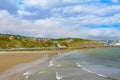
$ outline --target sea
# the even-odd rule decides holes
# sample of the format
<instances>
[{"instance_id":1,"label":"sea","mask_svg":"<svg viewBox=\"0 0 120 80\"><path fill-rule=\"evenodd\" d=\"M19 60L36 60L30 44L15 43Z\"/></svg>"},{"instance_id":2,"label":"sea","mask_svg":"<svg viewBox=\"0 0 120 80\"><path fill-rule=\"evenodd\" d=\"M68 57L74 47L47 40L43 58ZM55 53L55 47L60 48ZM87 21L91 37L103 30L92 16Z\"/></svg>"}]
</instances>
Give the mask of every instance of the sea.
<instances>
[{"instance_id":1,"label":"sea","mask_svg":"<svg viewBox=\"0 0 120 80\"><path fill-rule=\"evenodd\" d=\"M11 76L8 80L120 80L120 48L97 48L95 49L87 49L75 50L63 53L56 55L49 59L49 56L46 56L42 59L35 61L31 63L27 64L19 65L23 68L18 71L17 70L21 67L14 67L12 70L8 71L10 77ZM7 79L8 78L4 78L4 80L6 79L7 80ZM28 66L26 69L25 66ZM14 72L12 73L9 72ZM24 65L24 67L22 66ZM2 78L1 80L3 80ZM32 67L29 67L30 66Z\"/></svg>"}]
</instances>

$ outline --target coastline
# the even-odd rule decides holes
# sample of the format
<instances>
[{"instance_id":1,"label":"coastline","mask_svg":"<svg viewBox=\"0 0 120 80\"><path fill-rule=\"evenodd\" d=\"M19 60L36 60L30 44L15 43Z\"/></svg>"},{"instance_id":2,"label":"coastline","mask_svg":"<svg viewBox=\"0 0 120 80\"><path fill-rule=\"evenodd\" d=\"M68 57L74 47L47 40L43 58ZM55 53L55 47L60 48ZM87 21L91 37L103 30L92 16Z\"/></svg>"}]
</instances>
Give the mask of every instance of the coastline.
<instances>
[{"instance_id":1,"label":"coastline","mask_svg":"<svg viewBox=\"0 0 120 80\"><path fill-rule=\"evenodd\" d=\"M34 69L34 71L37 71L36 68L39 64L40 65L39 69L40 68L44 65L41 64L46 64L49 60L50 59L47 55L39 59L31 61L31 62L24 63L18 64L5 71L5 72L0 75L0 80L16 80L17 79L21 76L23 76L23 74L27 72L29 69L29 71ZM16 79L14 79L15 77Z\"/></svg>"},{"instance_id":2,"label":"coastline","mask_svg":"<svg viewBox=\"0 0 120 80\"><path fill-rule=\"evenodd\" d=\"M62 49L62 51L58 50L54 50L56 51L9 51L5 52L7 51L0 52L0 64L1 62L0 69L0 74L1 74L15 66L21 64L28 63L34 61L38 59L40 59L44 57L46 55L52 56L57 54L60 53L66 52L66 50L63 51Z\"/></svg>"},{"instance_id":3,"label":"coastline","mask_svg":"<svg viewBox=\"0 0 120 80\"><path fill-rule=\"evenodd\" d=\"M16 60L16 56L18 58L19 56L20 59L17 59L18 61L20 60L21 62L21 60L22 58L23 62L18 63L14 63L17 61L14 61L11 62L16 64L12 65L13 66L5 69L4 70L3 74L0 73L1 74L0 76L0 80L13 80L13 76L19 77L21 73L22 74L23 74L28 71L34 69L34 71L38 71L36 69L40 68L39 69L43 67L43 65L41 64L48 65L49 61L56 55L59 54L63 54L64 52L68 52L72 50L79 50L77 49L70 49L68 50L62 50L46 51L13 51L9 52L11 51L5 52L0 52L0 58L1 56L4 57L11 57L14 59L12 60ZM89 72L88 70L88 72L81 68L81 72L80 74L84 73L85 71L86 75L87 76ZM93 73L92 72L91 76L97 77L97 76L102 78L102 76L98 74L97 75ZM110 79L109 78L111 79L110 80L115 80L117 79L112 79L113 78L107 77L104 78L108 78L108 80ZM27 60L26 60L27 58L31 58ZM90 49L95 49L93 48L89 48ZM84 49L88 49L88 48L84 48ZM47 57L44 56L48 55L47 56ZM8 58L6 59L10 60ZM30 65L33 64L35 65ZM2 66L4 66L3 64ZM5 61L5 58L4 59ZM24 66L26 67L23 67Z\"/></svg>"},{"instance_id":4,"label":"coastline","mask_svg":"<svg viewBox=\"0 0 120 80\"><path fill-rule=\"evenodd\" d=\"M85 47L83 48L70 49L66 49L60 50L62 49L58 50L49 50L35 51L0 51L0 63L3 65L0 65L0 74L7 70L16 65L27 63L35 60L40 59L44 56L46 55L53 56L57 54L66 52L74 50L82 50L80 49L85 50L89 49L104 48L114 48L112 47Z\"/></svg>"}]
</instances>

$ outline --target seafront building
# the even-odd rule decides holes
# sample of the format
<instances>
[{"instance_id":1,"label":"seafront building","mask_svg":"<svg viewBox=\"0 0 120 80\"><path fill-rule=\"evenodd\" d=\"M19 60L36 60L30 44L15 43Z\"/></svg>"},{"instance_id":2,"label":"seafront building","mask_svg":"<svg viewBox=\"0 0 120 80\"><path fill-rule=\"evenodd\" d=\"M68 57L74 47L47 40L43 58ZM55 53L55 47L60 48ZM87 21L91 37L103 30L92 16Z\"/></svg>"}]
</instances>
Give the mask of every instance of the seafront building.
<instances>
[{"instance_id":1,"label":"seafront building","mask_svg":"<svg viewBox=\"0 0 120 80\"><path fill-rule=\"evenodd\" d=\"M120 40L100 40L99 42L104 46L120 46Z\"/></svg>"}]
</instances>

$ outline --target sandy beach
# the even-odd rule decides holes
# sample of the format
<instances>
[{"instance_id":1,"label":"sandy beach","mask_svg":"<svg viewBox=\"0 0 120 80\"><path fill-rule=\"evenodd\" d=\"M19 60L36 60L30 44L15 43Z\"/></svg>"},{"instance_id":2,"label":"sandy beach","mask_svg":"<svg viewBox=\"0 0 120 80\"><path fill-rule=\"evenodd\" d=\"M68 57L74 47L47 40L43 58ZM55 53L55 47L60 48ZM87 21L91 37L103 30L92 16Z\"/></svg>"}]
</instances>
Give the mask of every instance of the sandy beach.
<instances>
[{"instance_id":1,"label":"sandy beach","mask_svg":"<svg viewBox=\"0 0 120 80\"><path fill-rule=\"evenodd\" d=\"M16 65L30 62L41 58L45 55L47 54L52 55L54 55L61 52L62 51L12 51L10 52L0 52L0 65L1 63L0 68L0 74L2 74L2 73Z\"/></svg>"}]
</instances>

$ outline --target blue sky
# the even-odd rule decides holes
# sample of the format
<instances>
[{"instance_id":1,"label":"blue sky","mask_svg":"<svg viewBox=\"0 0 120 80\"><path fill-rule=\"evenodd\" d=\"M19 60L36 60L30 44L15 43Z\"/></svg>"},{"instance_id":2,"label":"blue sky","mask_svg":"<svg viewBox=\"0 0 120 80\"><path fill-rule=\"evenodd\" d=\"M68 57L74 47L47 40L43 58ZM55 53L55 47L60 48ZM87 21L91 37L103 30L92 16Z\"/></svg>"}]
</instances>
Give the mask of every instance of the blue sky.
<instances>
[{"instance_id":1,"label":"blue sky","mask_svg":"<svg viewBox=\"0 0 120 80\"><path fill-rule=\"evenodd\" d=\"M57 38L62 37L77 37L89 39L120 39L120 0L0 0L0 33L16 34L28 36L41 37Z\"/></svg>"}]
</instances>

